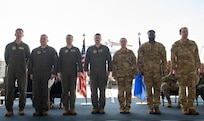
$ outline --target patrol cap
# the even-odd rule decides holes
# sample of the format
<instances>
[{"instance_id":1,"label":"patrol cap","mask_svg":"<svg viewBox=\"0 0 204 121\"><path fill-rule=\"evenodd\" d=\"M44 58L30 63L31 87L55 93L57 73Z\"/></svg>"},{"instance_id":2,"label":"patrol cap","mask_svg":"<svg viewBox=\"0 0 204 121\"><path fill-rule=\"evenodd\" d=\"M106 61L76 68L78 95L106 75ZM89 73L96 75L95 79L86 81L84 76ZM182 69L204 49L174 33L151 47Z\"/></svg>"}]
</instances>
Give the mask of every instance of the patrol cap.
<instances>
[{"instance_id":1,"label":"patrol cap","mask_svg":"<svg viewBox=\"0 0 204 121\"><path fill-rule=\"evenodd\" d=\"M153 30L149 30L147 33L153 32L154 33L156 32Z\"/></svg>"}]
</instances>

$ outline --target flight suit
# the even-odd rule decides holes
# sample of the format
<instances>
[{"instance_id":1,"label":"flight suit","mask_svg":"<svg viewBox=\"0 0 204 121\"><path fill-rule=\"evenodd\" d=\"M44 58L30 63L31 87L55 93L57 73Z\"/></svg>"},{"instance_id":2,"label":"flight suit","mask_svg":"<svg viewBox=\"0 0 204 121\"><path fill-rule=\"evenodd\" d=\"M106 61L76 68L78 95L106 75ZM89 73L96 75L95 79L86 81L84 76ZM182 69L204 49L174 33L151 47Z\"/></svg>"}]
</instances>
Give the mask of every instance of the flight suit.
<instances>
[{"instance_id":1,"label":"flight suit","mask_svg":"<svg viewBox=\"0 0 204 121\"><path fill-rule=\"evenodd\" d=\"M154 108L158 108L160 104L160 93L161 81L161 77L164 76L164 72L166 69L167 62L166 59L166 53L165 48L161 43L157 42L152 43L148 42L146 42L139 48L138 53L138 58L137 65L140 70L144 73L144 82L146 86L146 90L147 102L148 107L151 111ZM152 89L153 87L154 91L152 93Z\"/></svg>"},{"instance_id":2,"label":"flight suit","mask_svg":"<svg viewBox=\"0 0 204 121\"><path fill-rule=\"evenodd\" d=\"M125 50L120 50L116 51L113 57L112 67L112 71L113 77L117 77L118 91L118 99L120 106L120 110L129 110L131 105L132 93L132 87L133 77L134 79L137 73L136 60L136 59L135 55L132 50L127 49Z\"/></svg>"},{"instance_id":3,"label":"flight suit","mask_svg":"<svg viewBox=\"0 0 204 121\"><path fill-rule=\"evenodd\" d=\"M51 74L56 74L57 60L58 58L57 53L53 47L48 46L44 48L39 47L37 48L36 48L32 51L30 60L29 65L29 73L32 74L33 74L33 92L34 94L33 101L35 109L38 112L43 112L48 111L48 81L50 78Z\"/></svg>"},{"instance_id":4,"label":"flight suit","mask_svg":"<svg viewBox=\"0 0 204 121\"><path fill-rule=\"evenodd\" d=\"M18 45L17 43L13 42L7 45L5 49L5 59L7 68L6 77L6 94L5 99L6 99L5 103L7 111L12 112L13 112L13 102L14 98L15 82L17 79L17 83L19 91L19 110L23 110L25 106L26 100L26 94L25 94L27 87L27 63L30 57L30 50L28 45L23 42L22 42Z\"/></svg>"},{"instance_id":5,"label":"flight suit","mask_svg":"<svg viewBox=\"0 0 204 121\"><path fill-rule=\"evenodd\" d=\"M76 84L77 76L77 72L82 72L82 60L81 54L78 48L73 46L70 48L66 48L68 47L61 48L59 55L58 65L59 71L57 71L61 73L62 85L62 100L65 110L71 110L75 109L76 90Z\"/></svg>"},{"instance_id":6,"label":"flight suit","mask_svg":"<svg viewBox=\"0 0 204 121\"><path fill-rule=\"evenodd\" d=\"M94 109L104 109L105 105L105 91L107 83L108 78L107 71L111 71L112 70L111 57L109 50L109 48L103 45L101 45L98 47L96 47L95 45L88 48L86 54L84 69L86 72L89 71L90 71L90 83L91 93L91 97L93 108ZM100 92L99 99L98 97L98 88ZM90 65L90 69L89 67Z\"/></svg>"}]
</instances>

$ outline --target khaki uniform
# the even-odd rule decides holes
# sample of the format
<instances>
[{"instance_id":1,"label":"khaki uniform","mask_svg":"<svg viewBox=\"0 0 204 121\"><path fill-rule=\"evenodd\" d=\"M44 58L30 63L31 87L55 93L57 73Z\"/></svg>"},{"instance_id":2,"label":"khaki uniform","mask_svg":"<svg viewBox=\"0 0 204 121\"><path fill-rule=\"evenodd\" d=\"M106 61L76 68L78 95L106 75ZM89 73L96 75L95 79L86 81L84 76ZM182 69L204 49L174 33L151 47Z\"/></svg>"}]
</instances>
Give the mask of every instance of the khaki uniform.
<instances>
[{"instance_id":1,"label":"khaki uniform","mask_svg":"<svg viewBox=\"0 0 204 121\"><path fill-rule=\"evenodd\" d=\"M164 94L169 102L170 99L170 91L178 91L179 87L178 84L178 78L174 77L176 76L172 74L170 75L168 75L162 78L162 80L161 89Z\"/></svg>"},{"instance_id":2,"label":"khaki uniform","mask_svg":"<svg viewBox=\"0 0 204 121\"><path fill-rule=\"evenodd\" d=\"M120 110L129 110L130 108L131 103L131 99L132 93L131 94L132 87L132 83L133 79L136 75L137 74L136 59L135 55L132 50L126 49L125 51L121 50L116 51L116 52L113 57L112 70L113 68L112 73L114 77L117 77L118 87L118 98L120 106Z\"/></svg>"},{"instance_id":3,"label":"khaki uniform","mask_svg":"<svg viewBox=\"0 0 204 121\"><path fill-rule=\"evenodd\" d=\"M147 104L149 109L158 108L160 104L160 92L161 82L161 78L164 74L164 72L166 69L166 63L167 65L166 57L166 53L165 48L161 43L157 42L152 43L146 42L139 48L138 53L138 59L137 63L138 67L141 71L142 72L144 72L144 80L146 87ZM152 89L153 87L154 91L152 93Z\"/></svg>"},{"instance_id":4,"label":"khaki uniform","mask_svg":"<svg viewBox=\"0 0 204 121\"><path fill-rule=\"evenodd\" d=\"M187 40L186 42L182 42L179 40L172 45L171 52L172 69L174 69L175 70L177 75L179 78L178 83L179 81L179 92L180 100L183 109L194 109L194 104L193 106L195 95L196 97L196 81L197 83L196 71L200 66L200 61L198 53L198 49L196 44L195 42L191 40ZM186 87L188 87L188 96L186 96Z\"/></svg>"}]
</instances>

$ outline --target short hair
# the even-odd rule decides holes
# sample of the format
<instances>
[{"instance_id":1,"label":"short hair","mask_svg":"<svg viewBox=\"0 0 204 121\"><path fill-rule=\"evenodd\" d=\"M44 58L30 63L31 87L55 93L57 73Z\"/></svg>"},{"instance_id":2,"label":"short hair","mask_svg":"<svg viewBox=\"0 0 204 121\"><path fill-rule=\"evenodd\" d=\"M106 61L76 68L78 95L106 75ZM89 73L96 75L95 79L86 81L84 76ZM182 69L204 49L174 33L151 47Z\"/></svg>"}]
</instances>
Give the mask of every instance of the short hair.
<instances>
[{"instance_id":1,"label":"short hair","mask_svg":"<svg viewBox=\"0 0 204 121\"><path fill-rule=\"evenodd\" d=\"M120 42L124 39L127 43L127 39L124 37L123 36L120 40Z\"/></svg>"},{"instance_id":2,"label":"short hair","mask_svg":"<svg viewBox=\"0 0 204 121\"><path fill-rule=\"evenodd\" d=\"M48 38L49 37L45 34L42 34L41 37L45 36L46 37Z\"/></svg>"},{"instance_id":3,"label":"short hair","mask_svg":"<svg viewBox=\"0 0 204 121\"><path fill-rule=\"evenodd\" d=\"M180 28L179 32L180 34L183 29L187 29L188 31L188 28L186 27L181 27L183 28Z\"/></svg>"},{"instance_id":4,"label":"short hair","mask_svg":"<svg viewBox=\"0 0 204 121\"><path fill-rule=\"evenodd\" d=\"M20 31L24 32L22 28L17 28L15 32Z\"/></svg>"},{"instance_id":5,"label":"short hair","mask_svg":"<svg viewBox=\"0 0 204 121\"><path fill-rule=\"evenodd\" d=\"M71 36L73 40L73 36L70 34L66 35L69 36Z\"/></svg>"},{"instance_id":6,"label":"short hair","mask_svg":"<svg viewBox=\"0 0 204 121\"><path fill-rule=\"evenodd\" d=\"M149 30L147 33L147 34L151 32L155 33L155 31L153 30Z\"/></svg>"},{"instance_id":7,"label":"short hair","mask_svg":"<svg viewBox=\"0 0 204 121\"><path fill-rule=\"evenodd\" d=\"M101 34L100 33L96 33L95 36L97 35L101 37Z\"/></svg>"}]
</instances>

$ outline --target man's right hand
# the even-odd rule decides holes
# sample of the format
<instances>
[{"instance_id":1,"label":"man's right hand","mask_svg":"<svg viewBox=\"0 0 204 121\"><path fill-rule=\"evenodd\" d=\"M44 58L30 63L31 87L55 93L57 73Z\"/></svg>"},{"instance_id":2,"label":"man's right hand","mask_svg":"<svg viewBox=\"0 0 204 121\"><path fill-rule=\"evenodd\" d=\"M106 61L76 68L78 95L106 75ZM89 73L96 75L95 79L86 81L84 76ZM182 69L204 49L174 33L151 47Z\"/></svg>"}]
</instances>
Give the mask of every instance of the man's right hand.
<instances>
[{"instance_id":1,"label":"man's right hand","mask_svg":"<svg viewBox=\"0 0 204 121\"><path fill-rule=\"evenodd\" d=\"M117 80L117 76L113 76L114 79Z\"/></svg>"},{"instance_id":2,"label":"man's right hand","mask_svg":"<svg viewBox=\"0 0 204 121\"><path fill-rule=\"evenodd\" d=\"M33 80L33 74L30 74L30 79Z\"/></svg>"},{"instance_id":3,"label":"man's right hand","mask_svg":"<svg viewBox=\"0 0 204 121\"><path fill-rule=\"evenodd\" d=\"M89 72L88 70L87 75L90 76L90 71Z\"/></svg>"},{"instance_id":4,"label":"man's right hand","mask_svg":"<svg viewBox=\"0 0 204 121\"><path fill-rule=\"evenodd\" d=\"M143 75L144 75L144 72L140 70L140 74Z\"/></svg>"}]
</instances>

